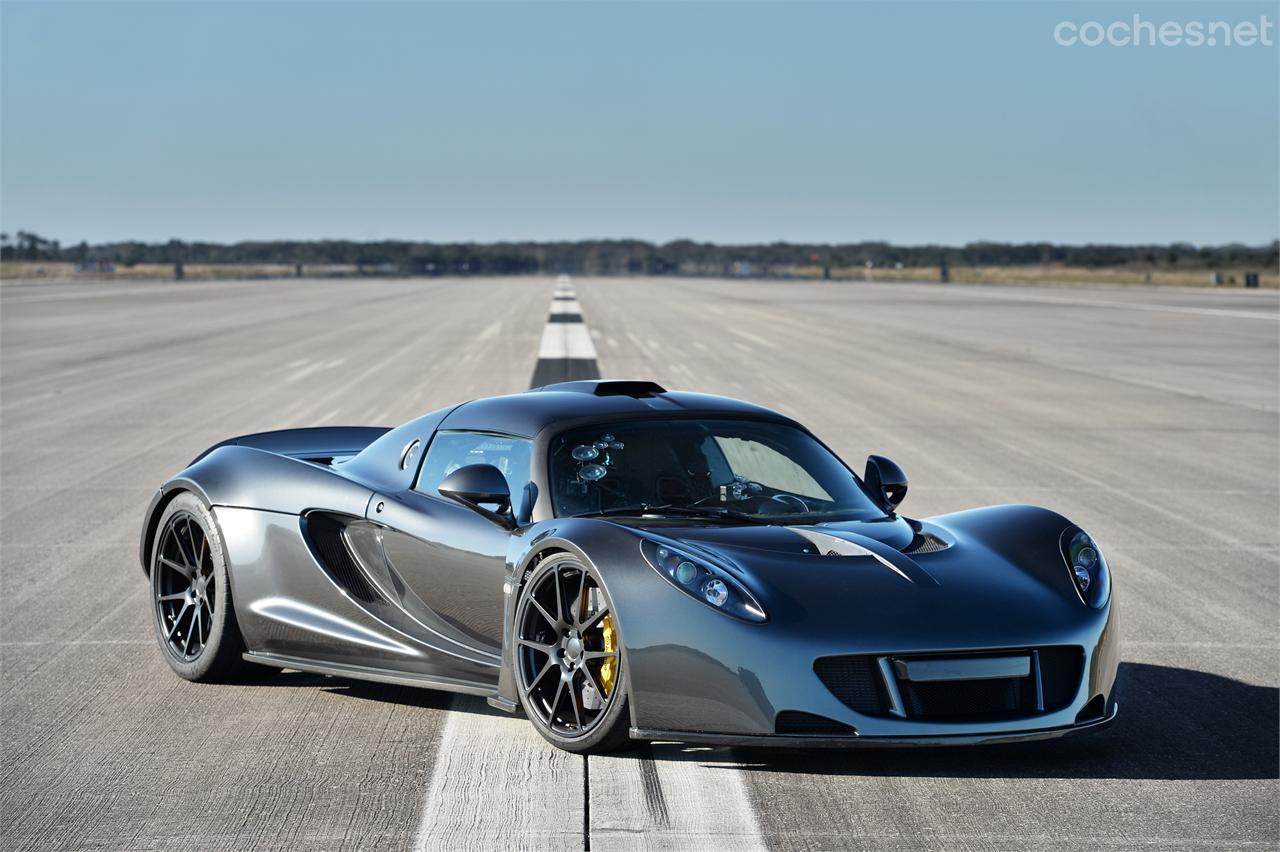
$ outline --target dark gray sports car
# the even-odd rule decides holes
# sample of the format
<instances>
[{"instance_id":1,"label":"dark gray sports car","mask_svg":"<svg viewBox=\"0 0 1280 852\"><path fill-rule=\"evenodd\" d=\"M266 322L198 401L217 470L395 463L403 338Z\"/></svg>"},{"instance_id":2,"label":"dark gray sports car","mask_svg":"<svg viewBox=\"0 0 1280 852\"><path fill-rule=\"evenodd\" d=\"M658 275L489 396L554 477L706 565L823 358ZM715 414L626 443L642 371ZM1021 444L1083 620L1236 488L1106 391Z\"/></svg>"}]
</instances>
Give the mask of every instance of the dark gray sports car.
<instances>
[{"instance_id":1,"label":"dark gray sports car","mask_svg":"<svg viewBox=\"0 0 1280 852\"><path fill-rule=\"evenodd\" d=\"M1089 534L1050 510L1019 505L989 507L917 521L897 514L908 480L891 460L871 455L861 479L802 425L773 411L722 397L670 392L650 382L580 380L441 409L397 428L313 428L255 434L216 444L160 489L146 512L141 543L160 647L175 672L192 681L244 676L254 664L482 695L503 711L524 711L542 736L566 750L597 753L637 740L800 746L963 744L1046 738L1096 729L1114 719L1118 642L1108 566Z\"/></svg>"}]
</instances>

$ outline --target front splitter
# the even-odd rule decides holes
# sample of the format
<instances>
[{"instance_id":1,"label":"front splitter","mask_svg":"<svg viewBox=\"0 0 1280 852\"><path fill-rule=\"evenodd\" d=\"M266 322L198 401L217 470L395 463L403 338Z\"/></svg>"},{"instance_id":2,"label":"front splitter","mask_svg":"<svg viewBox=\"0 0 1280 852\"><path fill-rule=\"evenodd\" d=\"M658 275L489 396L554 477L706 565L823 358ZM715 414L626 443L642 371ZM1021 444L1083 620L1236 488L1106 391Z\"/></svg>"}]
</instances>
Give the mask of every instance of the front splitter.
<instances>
[{"instance_id":1,"label":"front splitter","mask_svg":"<svg viewBox=\"0 0 1280 852\"><path fill-rule=\"evenodd\" d=\"M632 739L653 742L673 742L706 745L777 748L914 748L1005 744L1046 740L1098 732L1109 726L1118 715L1119 705L1114 704L1108 717L1089 722L1061 727L1004 733L974 734L933 734L914 736L868 736L858 735L833 737L817 735L749 735L633 728L629 732Z\"/></svg>"}]
</instances>

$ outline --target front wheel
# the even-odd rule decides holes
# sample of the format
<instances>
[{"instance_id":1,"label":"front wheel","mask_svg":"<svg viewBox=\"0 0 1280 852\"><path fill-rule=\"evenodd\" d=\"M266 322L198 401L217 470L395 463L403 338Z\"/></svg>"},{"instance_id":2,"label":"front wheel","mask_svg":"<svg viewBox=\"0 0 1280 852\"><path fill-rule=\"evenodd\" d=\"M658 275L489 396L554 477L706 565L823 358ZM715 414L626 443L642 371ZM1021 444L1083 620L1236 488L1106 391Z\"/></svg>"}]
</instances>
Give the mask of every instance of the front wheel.
<instances>
[{"instance_id":1,"label":"front wheel","mask_svg":"<svg viewBox=\"0 0 1280 852\"><path fill-rule=\"evenodd\" d=\"M152 607L157 638L167 663L179 676L192 681L209 681L239 678L259 673L260 669L242 659L245 648L234 613L225 557L213 518L209 511L192 493L182 493L169 502L160 520L151 558L150 574Z\"/></svg>"},{"instance_id":2,"label":"front wheel","mask_svg":"<svg viewBox=\"0 0 1280 852\"><path fill-rule=\"evenodd\" d=\"M611 601L596 572L572 555L558 554L542 561L523 585L515 614L514 679L527 715L538 732L552 744L575 753L605 753L625 746L629 741L629 715L621 639Z\"/></svg>"}]
</instances>

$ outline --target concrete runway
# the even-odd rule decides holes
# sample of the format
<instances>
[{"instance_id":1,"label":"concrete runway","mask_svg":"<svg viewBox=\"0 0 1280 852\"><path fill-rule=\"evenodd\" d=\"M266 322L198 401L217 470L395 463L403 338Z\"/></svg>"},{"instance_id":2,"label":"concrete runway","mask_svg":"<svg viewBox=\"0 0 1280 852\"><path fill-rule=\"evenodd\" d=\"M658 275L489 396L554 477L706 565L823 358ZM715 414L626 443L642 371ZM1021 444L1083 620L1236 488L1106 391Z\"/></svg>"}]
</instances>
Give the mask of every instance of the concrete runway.
<instances>
[{"instance_id":1,"label":"concrete runway","mask_svg":"<svg viewBox=\"0 0 1280 852\"><path fill-rule=\"evenodd\" d=\"M1117 848L1276 848L1280 824L1277 722L1280 711L1280 304L1274 292L625 279L573 281L603 374L744 397L797 416L858 468L870 451L895 457L913 480L904 510L915 517L999 502L1043 503L1073 518L1106 548L1124 629L1119 722L1105 734L1077 741L977 749L801 754L659 745L628 756L586 759L553 751L520 719L494 713L474 698L290 673L255 685L192 685L171 674L155 645L136 548L141 514L154 488L208 445L234 434L292 426L396 423L460 399L525 389L533 372L554 281L519 279L30 284L0 286L0 626L0 845L7 849L674 848L1038 849Z\"/></svg>"}]
</instances>

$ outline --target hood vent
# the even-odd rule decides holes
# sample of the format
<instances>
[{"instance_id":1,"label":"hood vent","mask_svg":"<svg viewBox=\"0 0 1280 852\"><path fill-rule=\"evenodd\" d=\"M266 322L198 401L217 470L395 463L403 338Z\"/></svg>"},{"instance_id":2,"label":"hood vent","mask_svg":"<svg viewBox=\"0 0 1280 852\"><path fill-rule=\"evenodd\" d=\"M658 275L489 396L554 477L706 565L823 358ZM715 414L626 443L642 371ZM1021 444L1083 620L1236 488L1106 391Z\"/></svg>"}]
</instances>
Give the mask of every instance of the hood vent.
<instances>
[{"instance_id":1,"label":"hood vent","mask_svg":"<svg viewBox=\"0 0 1280 852\"><path fill-rule=\"evenodd\" d=\"M930 533L924 532L916 534L907 547L903 548L902 552L908 554L926 554L948 549L950 545L943 539Z\"/></svg>"}]
</instances>

